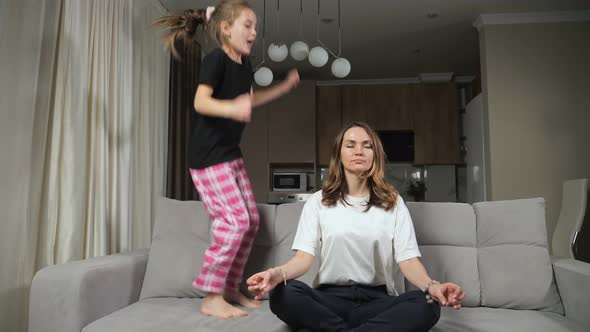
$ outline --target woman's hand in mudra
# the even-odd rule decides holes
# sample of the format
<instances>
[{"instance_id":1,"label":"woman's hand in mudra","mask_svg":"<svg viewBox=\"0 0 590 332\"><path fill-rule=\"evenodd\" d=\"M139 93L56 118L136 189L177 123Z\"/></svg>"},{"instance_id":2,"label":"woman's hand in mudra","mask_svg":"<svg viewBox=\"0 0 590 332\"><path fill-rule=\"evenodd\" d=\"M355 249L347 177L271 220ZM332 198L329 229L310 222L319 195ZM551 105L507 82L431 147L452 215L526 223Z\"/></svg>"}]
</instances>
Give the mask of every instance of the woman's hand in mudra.
<instances>
[{"instance_id":1,"label":"woman's hand in mudra","mask_svg":"<svg viewBox=\"0 0 590 332\"><path fill-rule=\"evenodd\" d=\"M255 294L255 298L257 301L277 286L279 283L284 282L283 274L281 272L279 268L272 268L265 271L257 273L253 275L247 279L248 290Z\"/></svg>"},{"instance_id":2,"label":"woman's hand in mudra","mask_svg":"<svg viewBox=\"0 0 590 332\"><path fill-rule=\"evenodd\" d=\"M451 306L458 311L461 307L461 303L465 297L465 293L462 291L461 287L453 283L448 282L441 284L435 284L429 287L428 291L432 299L440 303L442 305Z\"/></svg>"}]
</instances>

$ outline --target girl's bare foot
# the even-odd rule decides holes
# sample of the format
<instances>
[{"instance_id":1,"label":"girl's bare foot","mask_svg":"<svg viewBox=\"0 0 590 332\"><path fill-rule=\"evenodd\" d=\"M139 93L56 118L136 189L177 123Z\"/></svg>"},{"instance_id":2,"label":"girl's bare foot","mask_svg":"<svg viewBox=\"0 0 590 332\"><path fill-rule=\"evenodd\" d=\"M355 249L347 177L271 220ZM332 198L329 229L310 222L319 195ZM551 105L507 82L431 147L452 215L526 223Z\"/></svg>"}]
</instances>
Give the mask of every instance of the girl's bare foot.
<instances>
[{"instance_id":1,"label":"girl's bare foot","mask_svg":"<svg viewBox=\"0 0 590 332\"><path fill-rule=\"evenodd\" d=\"M227 302L222 294L210 293L203 299L200 309L201 314L205 315L210 316L218 317L223 319L227 319L248 316L247 312L235 307Z\"/></svg>"},{"instance_id":2,"label":"girl's bare foot","mask_svg":"<svg viewBox=\"0 0 590 332\"><path fill-rule=\"evenodd\" d=\"M231 303L235 303L243 306L247 308L257 308L261 305L260 301L257 301L249 298L237 290L226 290L224 294L224 298L229 302Z\"/></svg>"}]
</instances>

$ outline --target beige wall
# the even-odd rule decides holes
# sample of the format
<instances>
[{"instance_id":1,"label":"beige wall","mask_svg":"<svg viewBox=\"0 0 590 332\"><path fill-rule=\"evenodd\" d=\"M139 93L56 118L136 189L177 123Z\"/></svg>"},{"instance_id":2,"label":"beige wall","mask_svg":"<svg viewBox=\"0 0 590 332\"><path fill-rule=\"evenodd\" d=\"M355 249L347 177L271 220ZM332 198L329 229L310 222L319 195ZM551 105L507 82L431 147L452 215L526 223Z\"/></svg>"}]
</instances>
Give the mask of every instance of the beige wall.
<instances>
[{"instance_id":1,"label":"beige wall","mask_svg":"<svg viewBox=\"0 0 590 332\"><path fill-rule=\"evenodd\" d=\"M564 180L590 176L590 42L590 22L569 22L565 23L494 25L485 26L480 33L484 119L486 130L486 153L488 176L488 199L495 200L538 197L545 197L548 238L552 235L561 205L561 185Z\"/></svg>"}]
</instances>

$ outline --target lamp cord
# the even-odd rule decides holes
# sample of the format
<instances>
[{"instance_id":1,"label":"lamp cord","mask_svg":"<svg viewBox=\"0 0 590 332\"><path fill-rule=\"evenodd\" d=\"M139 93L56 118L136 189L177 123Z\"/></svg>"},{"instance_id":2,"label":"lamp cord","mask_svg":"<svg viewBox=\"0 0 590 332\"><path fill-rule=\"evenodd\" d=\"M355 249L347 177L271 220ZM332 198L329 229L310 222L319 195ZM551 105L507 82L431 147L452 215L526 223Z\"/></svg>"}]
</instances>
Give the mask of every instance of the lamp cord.
<instances>
[{"instance_id":1,"label":"lamp cord","mask_svg":"<svg viewBox=\"0 0 590 332\"><path fill-rule=\"evenodd\" d=\"M338 0L338 52L337 56L332 50L323 43L320 38L320 0L318 0L317 19L317 40L333 57L338 58L340 57L341 51L341 27L340 8L341 8L340 4L341 0Z\"/></svg>"}]
</instances>

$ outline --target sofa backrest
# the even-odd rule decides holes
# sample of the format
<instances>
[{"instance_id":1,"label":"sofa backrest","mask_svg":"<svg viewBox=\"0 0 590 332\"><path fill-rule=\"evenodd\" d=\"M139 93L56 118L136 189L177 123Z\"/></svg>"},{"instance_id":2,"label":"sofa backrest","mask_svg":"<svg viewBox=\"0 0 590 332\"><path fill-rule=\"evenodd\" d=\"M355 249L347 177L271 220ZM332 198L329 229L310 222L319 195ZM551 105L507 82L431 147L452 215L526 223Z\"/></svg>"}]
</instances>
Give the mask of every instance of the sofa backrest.
<instances>
[{"instance_id":1,"label":"sofa backrest","mask_svg":"<svg viewBox=\"0 0 590 332\"><path fill-rule=\"evenodd\" d=\"M160 198L157 203L156 212L156 219L148 261L140 298L163 297L197 297L205 295L192 287L191 283L199 272L203 263L205 251L210 243L210 221L202 202L190 201L180 201L164 198ZM260 225L249 260L245 269L242 289L246 291L245 279L255 273L285 262L293 253L291 247L301 211L304 203L277 205L257 204L260 217ZM300 279L310 284L317 272L318 263L316 263L309 272Z\"/></svg>"},{"instance_id":2,"label":"sofa backrest","mask_svg":"<svg viewBox=\"0 0 590 332\"><path fill-rule=\"evenodd\" d=\"M285 263L295 253L291 250L304 203L294 203L292 204L283 204L277 206L276 223L276 249L275 264L277 265ZM299 279L309 285L311 285L319 269L319 259L315 259L311 269L303 276Z\"/></svg>"},{"instance_id":3,"label":"sofa backrest","mask_svg":"<svg viewBox=\"0 0 590 332\"><path fill-rule=\"evenodd\" d=\"M422 256L421 260L432 277L441 281L452 281L462 286L466 293L465 306L482 306L522 309L536 309L563 313L561 301L555 285L547 244L544 214L544 201L540 199L521 200L477 203L473 205L458 203L407 203L414 225ZM209 218L201 202L183 202L162 198L158 202L155 228L142 290L141 298L158 297L190 297L203 296L190 285L201 267L210 238ZM278 205L259 204L258 208L261 219L260 226L244 275L245 279L254 273L286 262L293 254L291 248L304 202ZM317 273L319 260L317 259L312 269L300 279L311 285L313 279ZM396 278L396 290L402 291L403 280ZM415 288L406 282L406 288Z\"/></svg>"},{"instance_id":4,"label":"sofa backrest","mask_svg":"<svg viewBox=\"0 0 590 332\"><path fill-rule=\"evenodd\" d=\"M480 306L480 279L477 262L476 233L476 217L472 207L468 204L456 203L422 203L408 202L407 205L411 215L422 256L420 260L426 268L431 277L442 282L451 281L461 286L466 293L466 297L463 304L467 306ZM406 287L411 290L416 288L406 281Z\"/></svg>"},{"instance_id":5,"label":"sofa backrest","mask_svg":"<svg viewBox=\"0 0 590 332\"><path fill-rule=\"evenodd\" d=\"M259 230L252 249L252 252L245 268L244 279L256 273L284 263L295 254L291 249L301 213L304 203L293 203L289 204L278 205L258 204L258 209L261 216L261 220ZM303 276L299 279L311 285L314 277L317 273L319 265L319 261L317 259L311 269ZM247 288L245 282L241 285L244 292Z\"/></svg>"},{"instance_id":6,"label":"sofa backrest","mask_svg":"<svg viewBox=\"0 0 590 332\"><path fill-rule=\"evenodd\" d=\"M519 309L536 309L564 314L563 308L554 279L553 271L548 249L545 221L545 201L541 198L504 201L481 202L473 205L477 220L477 233L478 263L481 285L481 301L483 306Z\"/></svg>"},{"instance_id":7,"label":"sofa backrest","mask_svg":"<svg viewBox=\"0 0 590 332\"><path fill-rule=\"evenodd\" d=\"M563 308L555 283L548 249L545 222L545 207L543 198L504 201L483 202L472 205L460 203L407 203L414 225L422 256L421 260L431 276L436 279L454 282L462 286L466 293L465 306L482 306L502 308L540 310L563 313Z\"/></svg>"},{"instance_id":8,"label":"sofa backrest","mask_svg":"<svg viewBox=\"0 0 590 332\"><path fill-rule=\"evenodd\" d=\"M188 201L180 201L164 198L157 200L155 224L140 299L155 297L195 297L204 296L191 286L196 274L200 269L204 258L204 254L209 244L209 232L210 226L209 219L202 202Z\"/></svg>"}]
</instances>

